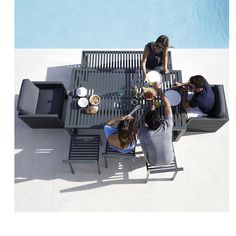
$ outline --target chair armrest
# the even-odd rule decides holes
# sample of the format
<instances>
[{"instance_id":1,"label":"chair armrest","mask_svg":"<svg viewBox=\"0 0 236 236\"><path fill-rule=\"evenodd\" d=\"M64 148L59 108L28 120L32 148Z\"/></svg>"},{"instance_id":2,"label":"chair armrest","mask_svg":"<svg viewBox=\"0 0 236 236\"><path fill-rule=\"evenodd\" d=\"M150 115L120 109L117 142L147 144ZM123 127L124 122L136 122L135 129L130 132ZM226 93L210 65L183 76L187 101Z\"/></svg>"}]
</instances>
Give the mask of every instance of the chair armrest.
<instances>
[{"instance_id":1,"label":"chair armrest","mask_svg":"<svg viewBox=\"0 0 236 236\"><path fill-rule=\"evenodd\" d=\"M66 90L64 84L62 82L58 81L59 82L55 81L32 81L34 85L35 84L38 88L43 89L48 89L46 88L50 89L59 88L64 88L64 90Z\"/></svg>"},{"instance_id":2,"label":"chair armrest","mask_svg":"<svg viewBox=\"0 0 236 236\"><path fill-rule=\"evenodd\" d=\"M57 117L60 115L56 114L32 114L34 115L30 114L23 114L19 113L18 115L21 119L21 117L30 118L46 118L44 117L51 118L49 117L53 118L51 117Z\"/></svg>"}]
</instances>

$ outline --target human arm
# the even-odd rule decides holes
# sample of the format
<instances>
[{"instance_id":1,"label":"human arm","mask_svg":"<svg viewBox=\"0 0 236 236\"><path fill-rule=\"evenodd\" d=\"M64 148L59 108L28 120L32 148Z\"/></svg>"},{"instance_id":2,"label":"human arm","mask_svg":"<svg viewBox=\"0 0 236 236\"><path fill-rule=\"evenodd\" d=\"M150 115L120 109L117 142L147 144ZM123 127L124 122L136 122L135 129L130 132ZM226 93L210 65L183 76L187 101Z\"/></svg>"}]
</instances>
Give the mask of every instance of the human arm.
<instances>
[{"instance_id":1,"label":"human arm","mask_svg":"<svg viewBox=\"0 0 236 236\"><path fill-rule=\"evenodd\" d=\"M168 67L168 49L166 49L164 53L164 58L163 67L164 73L169 73L169 71L167 67Z\"/></svg>"},{"instance_id":2,"label":"human arm","mask_svg":"<svg viewBox=\"0 0 236 236\"><path fill-rule=\"evenodd\" d=\"M183 87L188 85L188 82L184 83L179 82L175 82L172 87L173 88Z\"/></svg>"},{"instance_id":3,"label":"human arm","mask_svg":"<svg viewBox=\"0 0 236 236\"><path fill-rule=\"evenodd\" d=\"M156 88L157 93L160 97L163 103L164 107L164 113L165 117L168 117L173 118L172 110L170 101L169 100L165 95L160 86L160 84L156 83L154 85L155 90Z\"/></svg>"},{"instance_id":4,"label":"human arm","mask_svg":"<svg viewBox=\"0 0 236 236\"><path fill-rule=\"evenodd\" d=\"M120 121L127 119L133 119L133 117L129 115L124 115L126 116L120 116L122 117L112 119L105 122L106 125L112 125L119 122Z\"/></svg>"},{"instance_id":5,"label":"human arm","mask_svg":"<svg viewBox=\"0 0 236 236\"><path fill-rule=\"evenodd\" d=\"M146 70L146 66L147 58L149 53L149 49L145 46L142 59L141 64L141 69L143 73L143 77L145 81L146 79L146 73L147 75Z\"/></svg>"},{"instance_id":6,"label":"human arm","mask_svg":"<svg viewBox=\"0 0 236 236\"><path fill-rule=\"evenodd\" d=\"M187 93L188 95L187 90L182 90L181 93L181 98L182 108L185 110L191 108L191 106L190 106L188 101L187 98Z\"/></svg>"}]
</instances>

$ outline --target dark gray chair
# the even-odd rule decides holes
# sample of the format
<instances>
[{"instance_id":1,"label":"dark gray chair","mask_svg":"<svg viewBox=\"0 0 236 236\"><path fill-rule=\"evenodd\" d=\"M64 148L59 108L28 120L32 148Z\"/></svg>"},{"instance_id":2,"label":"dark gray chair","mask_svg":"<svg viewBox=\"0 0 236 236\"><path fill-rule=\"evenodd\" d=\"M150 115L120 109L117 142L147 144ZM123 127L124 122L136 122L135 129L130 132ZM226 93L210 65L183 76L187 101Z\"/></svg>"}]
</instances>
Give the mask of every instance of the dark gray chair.
<instances>
[{"instance_id":1,"label":"dark gray chair","mask_svg":"<svg viewBox=\"0 0 236 236\"><path fill-rule=\"evenodd\" d=\"M63 83L59 82L33 82L28 79L23 79L19 95L17 109L19 111L18 116L23 121L32 128L64 128L63 114L64 110L65 110L67 97Z\"/></svg>"},{"instance_id":2,"label":"dark gray chair","mask_svg":"<svg viewBox=\"0 0 236 236\"><path fill-rule=\"evenodd\" d=\"M73 135L75 136L71 136L69 155L68 159L62 161L65 163L69 164L72 174L74 174L74 170L72 166L72 163L91 162L97 162L98 172L100 175L101 173L99 159L100 136L98 135Z\"/></svg>"},{"instance_id":3,"label":"dark gray chair","mask_svg":"<svg viewBox=\"0 0 236 236\"><path fill-rule=\"evenodd\" d=\"M212 110L211 114L206 117L190 117L187 123L187 129L185 135L199 134L204 133L215 132L221 128L227 121L228 123L229 117L227 107L224 90L224 86L222 85L212 85L212 88L215 95L215 104Z\"/></svg>"},{"instance_id":4,"label":"dark gray chair","mask_svg":"<svg viewBox=\"0 0 236 236\"><path fill-rule=\"evenodd\" d=\"M105 167L108 168L108 158L112 158L121 160L122 161L128 161L129 165L129 168L131 172L133 169L133 165L132 165L135 160L135 147L131 152L127 153L122 153L111 148L108 142L107 141L105 151L102 155L104 156L105 163Z\"/></svg>"},{"instance_id":5,"label":"dark gray chair","mask_svg":"<svg viewBox=\"0 0 236 236\"><path fill-rule=\"evenodd\" d=\"M179 171L183 171L184 170L183 167L178 167L177 165L176 156L174 152L174 159L172 163L164 165L155 166L151 165L148 161L148 153L144 152L146 165L147 173L146 179L146 183L147 183L149 179L149 175L152 174L156 174L172 172L173 173L172 177L168 178L159 178L159 180L163 180L167 181L169 180L173 181L174 180L176 176ZM173 149L174 151L174 146Z\"/></svg>"}]
</instances>

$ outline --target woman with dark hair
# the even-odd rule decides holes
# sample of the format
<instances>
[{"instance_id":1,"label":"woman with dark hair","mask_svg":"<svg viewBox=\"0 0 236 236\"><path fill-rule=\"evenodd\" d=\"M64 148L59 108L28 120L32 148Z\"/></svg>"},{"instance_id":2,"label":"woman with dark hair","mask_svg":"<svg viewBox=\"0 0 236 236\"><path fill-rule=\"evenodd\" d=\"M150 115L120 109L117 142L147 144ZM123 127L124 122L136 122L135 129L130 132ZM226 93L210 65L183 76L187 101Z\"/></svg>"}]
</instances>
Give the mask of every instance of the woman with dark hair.
<instances>
[{"instance_id":1,"label":"woman with dark hair","mask_svg":"<svg viewBox=\"0 0 236 236\"><path fill-rule=\"evenodd\" d=\"M105 135L111 148L122 153L127 153L131 152L134 148L136 143L136 136L138 129L138 121L131 116L130 115L126 115L119 118L110 120L105 123L104 129ZM112 125L114 125L118 123L117 128L112 127Z\"/></svg>"},{"instance_id":2,"label":"woman with dark hair","mask_svg":"<svg viewBox=\"0 0 236 236\"><path fill-rule=\"evenodd\" d=\"M145 46L142 59L141 66L143 73L144 80L146 80L146 75L147 71L152 70L156 70L159 72L163 71L164 73L168 73L167 65L168 63L168 52L169 40L167 36L163 35L162 35L157 38L155 42L150 42L146 45Z\"/></svg>"}]
</instances>

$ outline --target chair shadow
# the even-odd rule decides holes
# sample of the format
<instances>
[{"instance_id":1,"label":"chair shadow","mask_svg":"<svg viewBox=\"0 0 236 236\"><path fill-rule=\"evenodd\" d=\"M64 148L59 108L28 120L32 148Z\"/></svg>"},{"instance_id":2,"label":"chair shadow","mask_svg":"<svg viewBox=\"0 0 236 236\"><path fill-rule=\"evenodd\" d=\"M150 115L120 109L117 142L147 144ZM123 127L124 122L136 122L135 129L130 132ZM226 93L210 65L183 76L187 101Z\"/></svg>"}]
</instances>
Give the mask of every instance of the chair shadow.
<instances>
[{"instance_id":1,"label":"chair shadow","mask_svg":"<svg viewBox=\"0 0 236 236\"><path fill-rule=\"evenodd\" d=\"M141 183L144 179L135 179L130 178L131 173L129 170L128 166L125 162L121 164L119 160L109 159L109 165L106 170L103 158L101 156L101 176L97 172L97 167L96 163L90 163L72 164L76 174L71 173L69 166L63 163L63 159L67 159L68 157L70 141L70 137L65 129L32 129L21 120L18 117L18 113L16 109L18 99L18 95L15 95L15 182L16 184L28 181L37 180L50 180L61 179L73 182L77 182L80 185L74 189L68 189L60 190L61 193L72 191L88 190L89 189L103 187L112 184L128 184ZM101 152L104 151L106 142L103 134L103 130L91 130L83 130L88 134L100 134L102 139ZM133 165L133 171L145 167L144 159L140 158L137 158ZM95 181L97 183L90 183Z\"/></svg>"},{"instance_id":2,"label":"chair shadow","mask_svg":"<svg viewBox=\"0 0 236 236\"><path fill-rule=\"evenodd\" d=\"M81 184L86 183L83 185L79 186L74 189L66 189L59 191L62 192L85 190L102 187L112 184L131 184L143 182L144 179L130 179L130 172L126 163L121 164L119 160L110 159L108 169L106 169L103 158L101 156L101 176L97 172L97 168L96 163L83 164L73 164L73 168L75 169L75 175L71 174L69 166L63 163L63 159L67 159L68 157L70 141L70 137L65 129L32 129L21 120L18 117L18 112L16 109L19 94L15 94L15 176L15 184L38 179L43 180L48 180L61 179ZM49 67L47 70L46 81L62 81L66 89L69 89L73 69L81 67L77 63L76 65L72 65ZM104 152L106 141L102 130L90 129L92 130L85 130L86 133L97 134L101 135L103 145L101 147L101 152ZM144 159L138 158L133 164L133 171L144 167L145 165ZM92 181L97 183L87 183Z\"/></svg>"},{"instance_id":3,"label":"chair shadow","mask_svg":"<svg viewBox=\"0 0 236 236\"><path fill-rule=\"evenodd\" d=\"M69 89L70 87L71 78L73 69L81 67L80 66L80 64L75 64L73 65L57 66L53 67L49 67L47 68L46 81L59 81L63 82L64 85L66 89Z\"/></svg>"}]
</instances>

